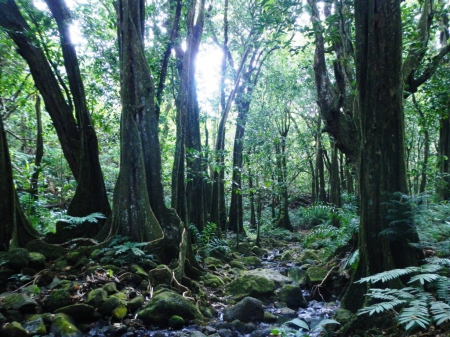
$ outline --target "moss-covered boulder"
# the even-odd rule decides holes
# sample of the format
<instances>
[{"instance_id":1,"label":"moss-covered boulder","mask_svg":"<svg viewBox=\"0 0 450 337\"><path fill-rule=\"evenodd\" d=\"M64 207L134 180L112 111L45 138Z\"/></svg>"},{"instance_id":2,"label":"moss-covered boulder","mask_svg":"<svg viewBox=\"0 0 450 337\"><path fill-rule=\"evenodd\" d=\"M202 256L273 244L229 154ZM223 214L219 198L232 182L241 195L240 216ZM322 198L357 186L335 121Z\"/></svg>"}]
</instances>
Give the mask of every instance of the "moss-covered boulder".
<instances>
[{"instance_id":1,"label":"moss-covered boulder","mask_svg":"<svg viewBox=\"0 0 450 337\"><path fill-rule=\"evenodd\" d=\"M34 252L29 252L29 262L28 266L33 269L39 271L45 268L46 259L45 256L40 253Z\"/></svg>"},{"instance_id":2,"label":"moss-covered boulder","mask_svg":"<svg viewBox=\"0 0 450 337\"><path fill-rule=\"evenodd\" d=\"M224 281L218 276L213 274L209 274L207 275L202 277L201 280L204 282L205 286L216 288L224 285Z\"/></svg>"},{"instance_id":3,"label":"moss-covered boulder","mask_svg":"<svg viewBox=\"0 0 450 337\"><path fill-rule=\"evenodd\" d=\"M69 253L63 258L71 265L75 265L80 260L82 256L80 252L76 251L74 251Z\"/></svg>"},{"instance_id":4,"label":"moss-covered boulder","mask_svg":"<svg viewBox=\"0 0 450 337\"><path fill-rule=\"evenodd\" d=\"M96 308L100 307L106 300L107 299L107 295L106 291L102 288L97 288L99 289L94 289L90 292L89 293L86 299L86 304L90 305Z\"/></svg>"},{"instance_id":5,"label":"moss-covered boulder","mask_svg":"<svg viewBox=\"0 0 450 337\"><path fill-rule=\"evenodd\" d=\"M54 319L53 319L50 331L56 336L73 337L82 337L83 335L78 329L71 318L64 314L60 313L55 315Z\"/></svg>"},{"instance_id":6,"label":"moss-covered boulder","mask_svg":"<svg viewBox=\"0 0 450 337\"><path fill-rule=\"evenodd\" d=\"M266 249L256 246L254 246L251 250L253 254L257 255L258 256L268 255L269 253L270 252Z\"/></svg>"},{"instance_id":7,"label":"moss-covered boulder","mask_svg":"<svg viewBox=\"0 0 450 337\"><path fill-rule=\"evenodd\" d=\"M271 281L266 278L256 275L246 274L239 277L226 286L226 294L232 295L234 299L241 299L248 296L259 298L273 294L275 287L275 283Z\"/></svg>"},{"instance_id":8,"label":"moss-covered boulder","mask_svg":"<svg viewBox=\"0 0 450 337\"><path fill-rule=\"evenodd\" d=\"M148 274L141 266L137 265L132 265L131 268L130 268L133 273L139 276L144 278L148 278L149 275Z\"/></svg>"},{"instance_id":9,"label":"moss-covered boulder","mask_svg":"<svg viewBox=\"0 0 450 337\"><path fill-rule=\"evenodd\" d=\"M66 314L67 315L73 318L76 323L83 323L92 321L94 312L94 307L90 305L81 303L70 305L63 307L62 307L54 311L55 314L60 313Z\"/></svg>"},{"instance_id":10,"label":"moss-covered boulder","mask_svg":"<svg viewBox=\"0 0 450 337\"><path fill-rule=\"evenodd\" d=\"M304 264L314 264L318 259L317 253L313 250L311 250L309 249L304 251L294 260L301 265Z\"/></svg>"},{"instance_id":11,"label":"moss-covered boulder","mask_svg":"<svg viewBox=\"0 0 450 337\"><path fill-rule=\"evenodd\" d=\"M131 312L133 312L142 307L144 303L144 299L143 296L136 296L127 302L127 309Z\"/></svg>"},{"instance_id":12,"label":"moss-covered boulder","mask_svg":"<svg viewBox=\"0 0 450 337\"><path fill-rule=\"evenodd\" d=\"M4 257L7 263L7 266L12 269L16 271L20 271L23 268L28 266L30 258L28 250L27 250L23 248L15 248L9 250Z\"/></svg>"},{"instance_id":13,"label":"moss-covered boulder","mask_svg":"<svg viewBox=\"0 0 450 337\"><path fill-rule=\"evenodd\" d=\"M206 257L204 260L204 264L209 268L213 267L213 266L217 268L215 269L223 267L224 263L223 261L214 257Z\"/></svg>"},{"instance_id":14,"label":"moss-covered boulder","mask_svg":"<svg viewBox=\"0 0 450 337\"><path fill-rule=\"evenodd\" d=\"M239 245L237 249L237 251L245 256L250 256L251 254L251 248L249 244L245 242L243 243L239 243Z\"/></svg>"},{"instance_id":15,"label":"moss-covered boulder","mask_svg":"<svg viewBox=\"0 0 450 337\"><path fill-rule=\"evenodd\" d=\"M259 268L257 269L251 270L247 273L250 275L254 275L265 278L266 279L270 281L273 281L276 285L280 286L291 283L291 282L290 278L282 274L276 270Z\"/></svg>"},{"instance_id":16,"label":"moss-covered boulder","mask_svg":"<svg viewBox=\"0 0 450 337\"><path fill-rule=\"evenodd\" d=\"M296 267L295 267L288 269L288 277L298 285L301 286L306 284L306 270Z\"/></svg>"},{"instance_id":17,"label":"moss-covered boulder","mask_svg":"<svg viewBox=\"0 0 450 337\"><path fill-rule=\"evenodd\" d=\"M22 314L26 314L35 313L36 311L37 302L30 297L25 294L21 293L15 293L11 294L7 294L3 299L3 307L7 308L11 308L11 309L20 311Z\"/></svg>"},{"instance_id":18,"label":"moss-covered boulder","mask_svg":"<svg viewBox=\"0 0 450 337\"><path fill-rule=\"evenodd\" d=\"M106 291L107 295L111 295L117 293L118 293L117 287L115 282L110 282L108 283L104 284L102 288Z\"/></svg>"},{"instance_id":19,"label":"moss-covered boulder","mask_svg":"<svg viewBox=\"0 0 450 337\"><path fill-rule=\"evenodd\" d=\"M163 284L170 285L172 281L173 276L173 272L170 269L170 268L165 265L161 265L157 267L157 268L150 271L149 276L151 280L153 286L158 286L156 285Z\"/></svg>"},{"instance_id":20,"label":"moss-covered boulder","mask_svg":"<svg viewBox=\"0 0 450 337\"><path fill-rule=\"evenodd\" d=\"M286 303L287 307L296 310L300 308L306 308L307 306L307 302L303 295L301 290L298 286L288 285L284 285L280 290L278 294L280 301Z\"/></svg>"},{"instance_id":21,"label":"moss-covered boulder","mask_svg":"<svg viewBox=\"0 0 450 337\"><path fill-rule=\"evenodd\" d=\"M126 302L122 299L119 298L115 296L110 296L112 297L107 298L104 302L98 309L99 312L104 315L112 315L113 312L116 308L121 307L126 308Z\"/></svg>"},{"instance_id":22,"label":"moss-covered boulder","mask_svg":"<svg viewBox=\"0 0 450 337\"><path fill-rule=\"evenodd\" d=\"M261 260L258 257L254 256L248 256L240 259L241 262L246 266L261 266L262 264Z\"/></svg>"},{"instance_id":23,"label":"moss-covered boulder","mask_svg":"<svg viewBox=\"0 0 450 337\"><path fill-rule=\"evenodd\" d=\"M231 322L235 320L238 320L245 323L247 322L262 321L264 317L264 310L261 302L255 298L249 297L245 297L244 299L235 305L227 308L224 311L224 320Z\"/></svg>"},{"instance_id":24,"label":"moss-covered boulder","mask_svg":"<svg viewBox=\"0 0 450 337\"><path fill-rule=\"evenodd\" d=\"M169 318L168 322L168 326L173 329L177 330L183 328L184 324L185 324L185 320L181 317L177 315L173 315L173 316Z\"/></svg>"},{"instance_id":25,"label":"moss-covered boulder","mask_svg":"<svg viewBox=\"0 0 450 337\"><path fill-rule=\"evenodd\" d=\"M288 250L288 251L283 252L280 257L280 260L283 261L292 261L294 259L294 255L292 251Z\"/></svg>"},{"instance_id":26,"label":"moss-covered boulder","mask_svg":"<svg viewBox=\"0 0 450 337\"><path fill-rule=\"evenodd\" d=\"M231 262L229 263L231 267L241 270L246 270L245 265L241 262L238 260L231 260L233 261L229 261Z\"/></svg>"},{"instance_id":27,"label":"moss-covered boulder","mask_svg":"<svg viewBox=\"0 0 450 337\"><path fill-rule=\"evenodd\" d=\"M138 315L139 318L143 320L147 324L155 324L159 326L168 326L168 320L174 315L179 316L186 320L201 320L203 317L196 305L188 299L178 294L171 291L164 291L155 295Z\"/></svg>"},{"instance_id":28,"label":"moss-covered boulder","mask_svg":"<svg viewBox=\"0 0 450 337\"><path fill-rule=\"evenodd\" d=\"M49 293L47 297L44 301L43 303L45 307L46 307L48 311L52 312L58 309L66 306L69 305L70 301L70 294L68 290L66 289L58 289Z\"/></svg>"},{"instance_id":29,"label":"moss-covered boulder","mask_svg":"<svg viewBox=\"0 0 450 337\"><path fill-rule=\"evenodd\" d=\"M28 333L21 324L15 321L14 322L6 324L0 332L1 332L1 336L8 337L27 337L31 336Z\"/></svg>"},{"instance_id":30,"label":"moss-covered boulder","mask_svg":"<svg viewBox=\"0 0 450 337\"><path fill-rule=\"evenodd\" d=\"M327 274L327 270L323 269L324 268L318 267L313 266L308 268L306 272L308 285L311 286L320 283L324 279Z\"/></svg>"},{"instance_id":31,"label":"moss-covered boulder","mask_svg":"<svg viewBox=\"0 0 450 337\"><path fill-rule=\"evenodd\" d=\"M41 316L39 315L35 315L31 317L22 322L22 325L27 332L32 336L39 335L45 335L47 332L45 324Z\"/></svg>"}]
</instances>

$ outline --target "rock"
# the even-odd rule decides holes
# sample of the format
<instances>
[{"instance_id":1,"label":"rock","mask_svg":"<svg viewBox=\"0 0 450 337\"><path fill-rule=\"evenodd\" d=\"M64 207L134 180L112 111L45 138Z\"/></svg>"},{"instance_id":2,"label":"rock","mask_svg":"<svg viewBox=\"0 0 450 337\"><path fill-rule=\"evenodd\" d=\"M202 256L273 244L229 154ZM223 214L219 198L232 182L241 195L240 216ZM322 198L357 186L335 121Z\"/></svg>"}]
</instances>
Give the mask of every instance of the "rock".
<instances>
[{"instance_id":1,"label":"rock","mask_svg":"<svg viewBox=\"0 0 450 337\"><path fill-rule=\"evenodd\" d=\"M262 264L260 259L258 257L254 256L248 256L240 259L241 262L246 266L259 266Z\"/></svg>"},{"instance_id":2,"label":"rock","mask_svg":"<svg viewBox=\"0 0 450 337\"><path fill-rule=\"evenodd\" d=\"M277 316L273 314L268 312L264 312L263 322L268 323L276 323L278 319L278 317Z\"/></svg>"},{"instance_id":3,"label":"rock","mask_svg":"<svg viewBox=\"0 0 450 337\"><path fill-rule=\"evenodd\" d=\"M265 278L266 279L273 282L277 285L280 286L291 283L291 281L289 277L283 275L279 272L275 270L269 269L265 269L257 268L259 269L255 269L248 272L248 275L253 275Z\"/></svg>"},{"instance_id":4,"label":"rock","mask_svg":"<svg viewBox=\"0 0 450 337\"><path fill-rule=\"evenodd\" d=\"M168 326L173 329L178 330L182 328L184 326L185 322L183 318L177 315L173 315L169 320L168 322Z\"/></svg>"},{"instance_id":5,"label":"rock","mask_svg":"<svg viewBox=\"0 0 450 337\"><path fill-rule=\"evenodd\" d=\"M54 311L55 314L62 313L71 316L74 320L76 323L88 322L92 321L92 317L94 313L94 307L90 305L79 303L80 304L67 305L69 306L62 307Z\"/></svg>"},{"instance_id":6,"label":"rock","mask_svg":"<svg viewBox=\"0 0 450 337\"><path fill-rule=\"evenodd\" d=\"M206 257L204 260L205 265L209 268L212 266L214 266L218 268L221 268L224 264L224 262L219 259L212 257Z\"/></svg>"},{"instance_id":7,"label":"rock","mask_svg":"<svg viewBox=\"0 0 450 337\"><path fill-rule=\"evenodd\" d=\"M226 292L228 295L232 295L234 299L241 299L247 296L256 297L256 298L265 296L270 295L274 292L275 288L275 283L267 278L256 275L246 274L240 277L239 277L226 286Z\"/></svg>"},{"instance_id":8,"label":"rock","mask_svg":"<svg viewBox=\"0 0 450 337\"><path fill-rule=\"evenodd\" d=\"M291 267L288 271L288 277L298 285L301 286L306 284L306 271L300 268L296 267L292 268Z\"/></svg>"},{"instance_id":9,"label":"rock","mask_svg":"<svg viewBox=\"0 0 450 337\"><path fill-rule=\"evenodd\" d=\"M3 306L6 308L11 308L19 311L23 314L35 313L36 311L37 302L28 296L22 293L14 293L12 294L7 294L3 299Z\"/></svg>"},{"instance_id":10,"label":"rock","mask_svg":"<svg viewBox=\"0 0 450 337\"><path fill-rule=\"evenodd\" d=\"M45 256L39 253L35 252L29 252L29 262L28 266L38 271L39 271L45 268L46 259Z\"/></svg>"},{"instance_id":11,"label":"rock","mask_svg":"<svg viewBox=\"0 0 450 337\"><path fill-rule=\"evenodd\" d=\"M194 303L180 295L171 291L164 291L155 295L144 308L144 309L139 312L138 317L143 320L147 324L151 324L153 323L160 326L166 325L170 317L177 315L186 320L192 319L195 320L200 320L204 317L202 315Z\"/></svg>"},{"instance_id":12,"label":"rock","mask_svg":"<svg viewBox=\"0 0 450 337\"><path fill-rule=\"evenodd\" d=\"M90 305L96 308L100 307L106 300L107 298L107 294L105 290L101 288L97 288L99 289L94 289L89 293L85 302Z\"/></svg>"},{"instance_id":13,"label":"rock","mask_svg":"<svg viewBox=\"0 0 450 337\"><path fill-rule=\"evenodd\" d=\"M127 309L131 312L133 312L143 306L144 302L144 298L141 296L137 296L127 302Z\"/></svg>"},{"instance_id":14,"label":"rock","mask_svg":"<svg viewBox=\"0 0 450 337\"><path fill-rule=\"evenodd\" d=\"M15 321L14 322L6 324L1 331L2 332L1 336L8 337L29 337L29 335L27 331L23 328L21 324Z\"/></svg>"},{"instance_id":15,"label":"rock","mask_svg":"<svg viewBox=\"0 0 450 337\"><path fill-rule=\"evenodd\" d=\"M46 308L51 312L52 312L58 309L66 306L69 305L70 299L70 294L68 290L64 289L58 289L49 293L47 297L44 301L43 303Z\"/></svg>"},{"instance_id":16,"label":"rock","mask_svg":"<svg viewBox=\"0 0 450 337\"><path fill-rule=\"evenodd\" d=\"M231 322L237 319L245 323L253 321L262 321L264 317L264 312L261 301L251 297L245 297L244 299L235 305L227 308L224 311L224 320Z\"/></svg>"},{"instance_id":17,"label":"rock","mask_svg":"<svg viewBox=\"0 0 450 337\"><path fill-rule=\"evenodd\" d=\"M315 251L309 249L304 251L296 258L296 262L300 264L311 264L318 260L318 257Z\"/></svg>"},{"instance_id":18,"label":"rock","mask_svg":"<svg viewBox=\"0 0 450 337\"><path fill-rule=\"evenodd\" d=\"M195 330L196 331L191 332L190 337L205 337L208 336L199 331Z\"/></svg>"},{"instance_id":19,"label":"rock","mask_svg":"<svg viewBox=\"0 0 450 337\"><path fill-rule=\"evenodd\" d=\"M297 312L294 310L289 308L283 307L285 308L281 308L280 313L281 316L288 318L293 318L297 317Z\"/></svg>"},{"instance_id":20,"label":"rock","mask_svg":"<svg viewBox=\"0 0 450 337\"><path fill-rule=\"evenodd\" d=\"M306 308L307 306L307 302L303 295L301 290L298 286L288 285L284 285L280 290L278 294L279 298L282 302L285 302L288 308L296 310L300 308Z\"/></svg>"},{"instance_id":21,"label":"rock","mask_svg":"<svg viewBox=\"0 0 450 337\"><path fill-rule=\"evenodd\" d=\"M293 259L293 255L291 251L287 251L283 253L280 258L281 261L292 261Z\"/></svg>"},{"instance_id":22,"label":"rock","mask_svg":"<svg viewBox=\"0 0 450 337\"><path fill-rule=\"evenodd\" d=\"M169 285L171 284L173 275L171 270L166 266L165 265L161 265L154 269L149 272L149 276L151 280L152 285L155 287L160 284L164 284Z\"/></svg>"},{"instance_id":23,"label":"rock","mask_svg":"<svg viewBox=\"0 0 450 337\"><path fill-rule=\"evenodd\" d=\"M339 322L342 326L349 322L353 317L353 315L350 311L345 309L340 308L336 310L336 311L334 314L333 319Z\"/></svg>"},{"instance_id":24,"label":"rock","mask_svg":"<svg viewBox=\"0 0 450 337\"><path fill-rule=\"evenodd\" d=\"M131 267L131 271L137 275L144 278L148 278L148 273L144 271L144 269L138 265L132 265Z\"/></svg>"},{"instance_id":25,"label":"rock","mask_svg":"<svg viewBox=\"0 0 450 337\"><path fill-rule=\"evenodd\" d=\"M328 272L324 269L319 267L313 267L315 266L308 268L306 272L307 274L307 282L309 286L311 286L320 283L324 279Z\"/></svg>"},{"instance_id":26,"label":"rock","mask_svg":"<svg viewBox=\"0 0 450 337\"><path fill-rule=\"evenodd\" d=\"M112 297L107 298L103 303L98 309L99 312L104 315L108 315L112 314L114 310L118 307L123 306L121 307L126 307L126 302L123 300L115 296L110 296Z\"/></svg>"},{"instance_id":27,"label":"rock","mask_svg":"<svg viewBox=\"0 0 450 337\"><path fill-rule=\"evenodd\" d=\"M245 256L250 256L251 254L251 248L249 244L244 242L243 243L239 243L239 245L237 249L237 251Z\"/></svg>"},{"instance_id":28,"label":"rock","mask_svg":"<svg viewBox=\"0 0 450 337\"><path fill-rule=\"evenodd\" d=\"M119 304L112 312L112 318L118 321L122 320L127 314L128 312L125 304Z\"/></svg>"},{"instance_id":29,"label":"rock","mask_svg":"<svg viewBox=\"0 0 450 337\"><path fill-rule=\"evenodd\" d=\"M269 253L267 249L261 248L257 246L254 246L251 250L253 254L258 255L256 256L261 256L268 255Z\"/></svg>"},{"instance_id":30,"label":"rock","mask_svg":"<svg viewBox=\"0 0 450 337\"><path fill-rule=\"evenodd\" d=\"M202 277L203 283L204 281L205 286L216 288L224 285L224 281L218 276L213 274L209 274L206 276Z\"/></svg>"},{"instance_id":31,"label":"rock","mask_svg":"<svg viewBox=\"0 0 450 337\"><path fill-rule=\"evenodd\" d=\"M27 332L32 336L37 335L44 335L47 333L45 324L41 316L39 315L35 315L22 322L22 325Z\"/></svg>"},{"instance_id":32,"label":"rock","mask_svg":"<svg viewBox=\"0 0 450 337\"><path fill-rule=\"evenodd\" d=\"M83 335L77 328L73 323L72 319L68 316L64 314L60 313L56 314L52 322L51 329L50 328L51 333L55 335L55 336L74 337L82 337Z\"/></svg>"},{"instance_id":33,"label":"rock","mask_svg":"<svg viewBox=\"0 0 450 337\"><path fill-rule=\"evenodd\" d=\"M231 267L236 268L240 270L246 270L246 269L243 263L238 260L233 260L229 263Z\"/></svg>"},{"instance_id":34,"label":"rock","mask_svg":"<svg viewBox=\"0 0 450 337\"><path fill-rule=\"evenodd\" d=\"M71 265L75 265L82 256L79 251L74 251L69 253L63 258Z\"/></svg>"},{"instance_id":35,"label":"rock","mask_svg":"<svg viewBox=\"0 0 450 337\"><path fill-rule=\"evenodd\" d=\"M20 271L23 268L28 266L30 258L28 250L27 250L23 248L14 248L9 250L6 254L4 258L6 260L7 264L8 267L16 271Z\"/></svg>"},{"instance_id":36,"label":"rock","mask_svg":"<svg viewBox=\"0 0 450 337\"><path fill-rule=\"evenodd\" d=\"M271 331L275 328L265 328L261 330L258 329L251 333L250 337L268 337L272 335Z\"/></svg>"},{"instance_id":37,"label":"rock","mask_svg":"<svg viewBox=\"0 0 450 337\"><path fill-rule=\"evenodd\" d=\"M104 284L102 288L106 291L107 295L111 295L117 293L118 293L117 287L115 282L110 282L108 283Z\"/></svg>"}]
</instances>

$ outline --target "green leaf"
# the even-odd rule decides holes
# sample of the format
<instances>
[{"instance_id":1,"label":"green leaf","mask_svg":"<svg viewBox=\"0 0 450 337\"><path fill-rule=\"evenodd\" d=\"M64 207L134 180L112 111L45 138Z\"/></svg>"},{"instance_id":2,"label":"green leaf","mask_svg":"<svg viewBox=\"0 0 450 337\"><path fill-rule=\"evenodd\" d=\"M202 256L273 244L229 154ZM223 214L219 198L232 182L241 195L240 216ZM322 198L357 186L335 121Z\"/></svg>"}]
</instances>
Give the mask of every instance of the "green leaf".
<instances>
[{"instance_id":1,"label":"green leaf","mask_svg":"<svg viewBox=\"0 0 450 337\"><path fill-rule=\"evenodd\" d=\"M309 328L308 324L304 321L300 319L296 318L292 320L291 320L285 323L288 324L292 324L304 329L309 330L311 329Z\"/></svg>"}]
</instances>

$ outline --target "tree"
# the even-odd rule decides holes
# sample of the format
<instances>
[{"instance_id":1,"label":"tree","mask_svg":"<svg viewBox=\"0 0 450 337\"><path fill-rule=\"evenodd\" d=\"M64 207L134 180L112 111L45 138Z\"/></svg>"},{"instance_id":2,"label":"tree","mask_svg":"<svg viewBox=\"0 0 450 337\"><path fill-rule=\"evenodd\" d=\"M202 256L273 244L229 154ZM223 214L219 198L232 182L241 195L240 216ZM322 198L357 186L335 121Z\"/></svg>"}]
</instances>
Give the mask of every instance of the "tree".
<instances>
[{"instance_id":1,"label":"tree","mask_svg":"<svg viewBox=\"0 0 450 337\"><path fill-rule=\"evenodd\" d=\"M373 0L355 0L356 50L356 74L358 102L361 124L361 148L359 168L360 186L360 223L358 243L360 259L357 269L352 278L352 282L342 302L343 307L355 311L364 305L364 294L368 292L367 284L353 283L361 278L391 269L417 265L421 255L419 251L411 247L409 243L418 241L418 236L410 219L403 219L396 229L398 236L388 237L382 233L393 225L388 216L389 203L396 198L396 193L407 193L404 147L403 85L402 74L402 27L400 7L400 0L391 1Z\"/></svg>"}]
</instances>

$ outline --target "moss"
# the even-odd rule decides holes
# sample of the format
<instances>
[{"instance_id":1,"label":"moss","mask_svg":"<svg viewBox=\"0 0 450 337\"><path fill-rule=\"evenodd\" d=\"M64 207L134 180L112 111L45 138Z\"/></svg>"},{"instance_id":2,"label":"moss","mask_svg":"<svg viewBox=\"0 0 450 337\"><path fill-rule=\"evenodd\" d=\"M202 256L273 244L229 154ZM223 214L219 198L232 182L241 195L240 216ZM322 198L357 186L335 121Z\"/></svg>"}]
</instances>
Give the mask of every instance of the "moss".
<instances>
[{"instance_id":1,"label":"moss","mask_svg":"<svg viewBox=\"0 0 450 337\"><path fill-rule=\"evenodd\" d=\"M132 312L133 312L140 308L144 303L144 298L141 296L136 296L136 297L130 300L127 304L127 308Z\"/></svg>"},{"instance_id":2,"label":"moss","mask_svg":"<svg viewBox=\"0 0 450 337\"><path fill-rule=\"evenodd\" d=\"M112 317L117 320L121 320L122 319L126 316L127 313L127 309L125 305L123 304L121 304L112 311Z\"/></svg>"},{"instance_id":3,"label":"moss","mask_svg":"<svg viewBox=\"0 0 450 337\"><path fill-rule=\"evenodd\" d=\"M59 290L52 291L44 302L44 306L51 312L68 305L70 300L70 294L68 290L64 289L57 289Z\"/></svg>"},{"instance_id":4,"label":"moss","mask_svg":"<svg viewBox=\"0 0 450 337\"><path fill-rule=\"evenodd\" d=\"M144 269L138 265L132 265L131 267L131 271L137 275L141 277L147 278L148 277L148 273L144 271Z\"/></svg>"},{"instance_id":5,"label":"moss","mask_svg":"<svg viewBox=\"0 0 450 337\"><path fill-rule=\"evenodd\" d=\"M29 336L28 332L24 329L20 323L14 321L14 322L8 324L4 327L1 335L5 337L27 337Z\"/></svg>"},{"instance_id":6,"label":"moss","mask_svg":"<svg viewBox=\"0 0 450 337\"><path fill-rule=\"evenodd\" d=\"M88 304L94 307L99 307L105 302L107 298L107 294L105 290L101 288L97 289L95 289L91 291L88 295L86 300L86 304Z\"/></svg>"},{"instance_id":7,"label":"moss","mask_svg":"<svg viewBox=\"0 0 450 337\"><path fill-rule=\"evenodd\" d=\"M243 263L237 260L233 260L229 263L231 267L236 268L242 270L246 270L246 269Z\"/></svg>"},{"instance_id":8,"label":"moss","mask_svg":"<svg viewBox=\"0 0 450 337\"><path fill-rule=\"evenodd\" d=\"M42 317L36 315L31 317L22 323L23 327L28 331L30 335L44 335L47 333L45 324L42 318Z\"/></svg>"},{"instance_id":9,"label":"moss","mask_svg":"<svg viewBox=\"0 0 450 337\"><path fill-rule=\"evenodd\" d=\"M247 296L258 297L269 295L274 292L275 288L275 283L266 279L266 278L255 275L250 275L246 274L238 278L229 284L226 288L226 292L228 295L232 295L234 299L241 299Z\"/></svg>"},{"instance_id":10,"label":"moss","mask_svg":"<svg viewBox=\"0 0 450 337\"><path fill-rule=\"evenodd\" d=\"M24 267L28 266L30 257L29 256L29 251L23 248L15 248L9 250L4 257L7 262L7 264L10 268L15 270L18 271Z\"/></svg>"},{"instance_id":11,"label":"moss","mask_svg":"<svg viewBox=\"0 0 450 337\"><path fill-rule=\"evenodd\" d=\"M246 266L259 266L262 264L260 259L258 257L254 256L247 256L249 257L245 257L241 258L241 262Z\"/></svg>"},{"instance_id":12,"label":"moss","mask_svg":"<svg viewBox=\"0 0 450 337\"><path fill-rule=\"evenodd\" d=\"M327 272L325 269L318 267L310 267L311 268L308 268L306 274L307 272L308 281L312 284L316 283L320 283L324 278L326 276Z\"/></svg>"},{"instance_id":13,"label":"moss","mask_svg":"<svg viewBox=\"0 0 450 337\"><path fill-rule=\"evenodd\" d=\"M14 292L14 294L10 294L5 296L3 300L3 306L7 308L11 308L15 310L20 310L20 312L25 313L31 313L35 312L35 309L38 303L26 295L22 293L15 294Z\"/></svg>"},{"instance_id":14,"label":"moss","mask_svg":"<svg viewBox=\"0 0 450 337\"><path fill-rule=\"evenodd\" d=\"M69 316L65 315L66 314L58 313L53 320L51 327L51 333L52 333L57 336L72 337L82 337L82 334L73 323Z\"/></svg>"},{"instance_id":15,"label":"moss","mask_svg":"<svg viewBox=\"0 0 450 337\"><path fill-rule=\"evenodd\" d=\"M39 253L35 252L29 252L29 267L34 269L38 271L44 269L45 267L46 260L45 256Z\"/></svg>"},{"instance_id":16,"label":"moss","mask_svg":"<svg viewBox=\"0 0 450 337\"><path fill-rule=\"evenodd\" d=\"M180 329L184 326L185 322L183 318L177 315L173 315L168 321L168 326L171 328L176 329Z\"/></svg>"},{"instance_id":17,"label":"moss","mask_svg":"<svg viewBox=\"0 0 450 337\"><path fill-rule=\"evenodd\" d=\"M108 295L114 294L118 292L115 282L111 282L104 284L102 288L105 290Z\"/></svg>"}]
</instances>

